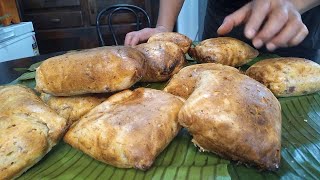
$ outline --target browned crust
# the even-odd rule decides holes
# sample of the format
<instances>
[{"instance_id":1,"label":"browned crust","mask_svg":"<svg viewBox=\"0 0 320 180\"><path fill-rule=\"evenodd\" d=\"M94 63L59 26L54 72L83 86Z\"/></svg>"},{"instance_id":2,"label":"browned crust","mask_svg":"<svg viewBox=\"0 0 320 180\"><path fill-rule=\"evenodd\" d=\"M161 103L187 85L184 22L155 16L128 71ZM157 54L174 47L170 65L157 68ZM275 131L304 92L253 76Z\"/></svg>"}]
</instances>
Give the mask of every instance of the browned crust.
<instances>
[{"instance_id":1,"label":"browned crust","mask_svg":"<svg viewBox=\"0 0 320 180\"><path fill-rule=\"evenodd\" d=\"M275 170L279 168L280 162L281 138L281 107L279 102L267 88L258 82L246 76L236 72L231 71L227 73L220 70L212 70L202 72L198 79L196 88L187 100L185 104L179 112L179 122L184 127L193 135L193 142L203 150L210 151L233 160L255 165L262 169Z\"/></svg>"},{"instance_id":2,"label":"browned crust","mask_svg":"<svg viewBox=\"0 0 320 180\"><path fill-rule=\"evenodd\" d=\"M249 62L254 58L258 56L259 52L255 49L247 44L237 39L232 38L228 37L219 37L217 38L213 38L205 40L201 42L193 49L191 48L189 52L192 57L196 59L197 62L202 63L218 63L231 66L236 67L243 65Z\"/></svg>"},{"instance_id":3,"label":"browned crust","mask_svg":"<svg viewBox=\"0 0 320 180\"><path fill-rule=\"evenodd\" d=\"M43 92L55 95L56 96L66 96L90 93L99 93L119 91L128 88L141 79L144 73L145 57L140 52L133 48L120 46L102 47L74 52L50 58L43 62L37 70L36 73L36 88L39 92Z\"/></svg>"},{"instance_id":4,"label":"browned crust","mask_svg":"<svg viewBox=\"0 0 320 180\"><path fill-rule=\"evenodd\" d=\"M183 103L181 99L170 94L158 90L143 88L139 88L133 91L126 90L112 96L92 110L75 124L70 129L63 139L75 148L79 149L94 158L105 163L122 168L135 168L145 170L149 168L157 156L170 142L176 135L180 129L177 119L178 113Z\"/></svg>"},{"instance_id":5,"label":"browned crust","mask_svg":"<svg viewBox=\"0 0 320 180\"><path fill-rule=\"evenodd\" d=\"M209 70L223 70L226 74L230 71L239 72L239 70L235 68L228 66L223 65L214 63L205 63L203 64L199 64L188 66L182 69L176 74L173 77L169 82L164 89L164 91L183 98L186 99L188 98L190 94L194 91L199 74L200 74L204 71Z\"/></svg>"},{"instance_id":6,"label":"browned crust","mask_svg":"<svg viewBox=\"0 0 320 180\"><path fill-rule=\"evenodd\" d=\"M187 53L192 43L192 40L186 36L182 34L175 32L164 32L162 33L158 33L152 36L148 39L148 43L156 41L167 41L172 42L176 44L180 47L184 54Z\"/></svg>"},{"instance_id":7,"label":"browned crust","mask_svg":"<svg viewBox=\"0 0 320 180\"><path fill-rule=\"evenodd\" d=\"M12 86L0 86L0 163L0 177L4 179L13 179L19 176L28 169L38 162L60 139L66 129L66 120L58 115L41 101L40 99L32 90L20 85L14 85Z\"/></svg>"},{"instance_id":8,"label":"browned crust","mask_svg":"<svg viewBox=\"0 0 320 180\"><path fill-rule=\"evenodd\" d=\"M269 88L276 96L281 97L296 96L308 94L316 92L320 90L320 65L312 61L300 58L288 57L283 58L278 58L266 59L258 62L250 67L246 72L247 75L255 79L263 84Z\"/></svg>"},{"instance_id":9,"label":"browned crust","mask_svg":"<svg viewBox=\"0 0 320 180\"><path fill-rule=\"evenodd\" d=\"M41 99L51 108L57 112L57 113L68 121L68 127L72 124L77 121L84 115L108 98L111 94L88 94L84 95L72 96L63 97L48 95L50 94L41 93Z\"/></svg>"},{"instance_id":10,"label":"browned crust","mask_svg":"<svg viewBox=\"0 0 320 180\"><path fill-rule=\"evenodd\" d=\"M136 47L139 51L143 53L146 58L146 71L144 75L141 80L141 82L159 82L166 81L172 77L172 75L177 73L186 63L185 56L177 45L171 42L163 41L156 41L152 42L141 44Z\"/></svg>"}]
</instances>

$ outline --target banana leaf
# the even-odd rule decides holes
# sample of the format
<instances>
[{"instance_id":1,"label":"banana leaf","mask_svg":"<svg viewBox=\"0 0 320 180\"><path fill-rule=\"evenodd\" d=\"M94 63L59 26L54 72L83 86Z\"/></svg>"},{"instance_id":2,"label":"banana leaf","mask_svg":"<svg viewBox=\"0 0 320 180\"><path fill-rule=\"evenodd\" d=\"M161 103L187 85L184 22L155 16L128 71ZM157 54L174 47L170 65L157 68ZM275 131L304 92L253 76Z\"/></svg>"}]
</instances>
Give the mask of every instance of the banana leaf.
<instances>
[{"instance_id":1,"label":"banana leaf","mask_svg":"<svg viewBox=\"0 0 320 180\"><path fill-rule=\"evenodd\" d=\"M42 61L31 65L28 69L28 71L35 71L37 67L39 67L41 65Z\"/></svg>"},{"instance_id":2,"label":"banana leaf","mask_svg":"<svg viewBox=\"0 0 320 180\"><path fill-rule=\"evenodd\" d=\"M15 71L20 72L24 72L28 71L28 68L14 68Z\"/></svg>"},{"instance_id":3,"label":"banana leaf","mask_svg":"<svg viewBox=\"0 0 320 180\"><path fill-rule=\"evenodd\" d=\"M226 179L234 179L238 180L257 179L318 179L320 176L320 92L312 94L298 97L279 98L282 109L282 139L281 164L280 169L276 172L260 171L253 167L247 167L236 162L225 160L214 154L199 152L197 148L191 143L191 137L185 129L181 130L177 136L163 152L157 158L152 168L146 171L142 171L133 169L120 169L100 162L73 148L62 141L56 146L38 163L17 179L140 179ZM138 83L132 88L142 87L146 87L158 89L162 89L167 83ZM32 88L35 84L34 79L30 78L30 74L28 74L25 80L16 80L10 84L22 83ZM273 55L262 55L252 61L256 62L265 58L278 57ZM193 60L189 58L189 64L194 64ZM244 65L243 69L247 68L251 65Z\"/></svg>"}]
</instances>

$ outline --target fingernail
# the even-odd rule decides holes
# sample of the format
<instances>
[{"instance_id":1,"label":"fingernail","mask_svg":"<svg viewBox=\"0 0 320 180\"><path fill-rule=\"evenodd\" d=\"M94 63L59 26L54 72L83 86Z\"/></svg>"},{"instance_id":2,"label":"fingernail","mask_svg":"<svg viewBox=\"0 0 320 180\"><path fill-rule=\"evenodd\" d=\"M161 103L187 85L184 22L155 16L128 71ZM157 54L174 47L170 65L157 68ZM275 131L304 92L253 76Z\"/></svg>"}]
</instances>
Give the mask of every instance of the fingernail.
<instances>
[{"instance_id":1,"label":"fingernail","mask_svg":"<svg viewBox=\"0 0 320 180\"><path fill-rule=\"evenodd\" d=\"M255 35L255 31L253 29L249 29L246 34L247 38L252 39Z\"/></svg>"},{"instance_id":2,"label":"fingernail","mask_svg":"<svg viewBox=\"0 0 320 180\"><path fill-rule=\"evenodd\" d=\"M272 43L268 43L267 45L267 49L270 51L274 51L276 48L276 46Z\"/></svg>"},{"instance_id":3,"label":"fingernail","mask_svg":"<svg viewBox=\"0 0 320 180\"><path fill-rule=\"evenodd\" d=\"M257 48L261 48L263 44L262 40L258 39L257 39L253 41L253 45Z\"/></svg>"},{"instance_id":4,"label":"fingernail","mask_svg":"<svg viewBox=\"0 0 320 180\"><path fill-rule=\"evenodd\" d=\"M226 19L225 17L222 23L222 24L226 22L227 21L227 17Z\"/></svg>"}]
</instances>

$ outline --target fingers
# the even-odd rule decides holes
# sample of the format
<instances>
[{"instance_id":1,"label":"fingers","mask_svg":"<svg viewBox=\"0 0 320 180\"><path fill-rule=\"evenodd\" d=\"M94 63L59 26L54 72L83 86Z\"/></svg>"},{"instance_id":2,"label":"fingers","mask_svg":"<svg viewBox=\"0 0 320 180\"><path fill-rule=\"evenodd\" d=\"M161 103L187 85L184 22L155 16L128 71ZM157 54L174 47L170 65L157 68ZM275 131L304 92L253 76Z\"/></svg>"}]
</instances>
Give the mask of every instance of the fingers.
<instances>
[{"instance_id":1,"label":"fingers","mask_svg":"<svg viewBox=\"0 0 320 180\"><path fill-rule=\"evenodd\" d=\"M251 7L252 3L249 3L247 4L241 8L225 18L221 26L218 28L217 32L219 35L223 35L228 33L235 27L239 25L244 22L251 12Z\"/></svg>"},{"instance_id":2,"label":"fingers","mask_svg":"<svg viewBox=\"0 0 320 180\"><path fill-rule=\"evenodd\" d=\"M290 40L288 44L289 46L293 46L297 45L303 41L308 34L309 32L306 26L304 25L300 30L298 34L291 40Z\"/></svg>"},{"instance_id":3,"label":"fingers","mask_svg":"<svg viewBox=\"0 0 320 180\"><path fill-rule=\"evenodd\" d=\"M246 37L249 39L251 39L256 36L256 35L265 19L266 19L270 11L271 6L270 1L262 0L255 0L257 1L252 1L252 11L245 26L244 32Z\"/></svg>"},{"instance_id":4,"label":"fingers","mask_svg":"<svg viewBox=\"0 0 320 180\"><path fill-rule=\"evenodd\" d=\"M129 46L131 45L131 41L134 35L133 36L134 32L129 32L131 33L127 33L125 37L124 45Z\"/></svg>"},{"instance_id":5,"label":"fingers","mask_svg":"<svg viewBox=\"0 0 320 180\"><path fill-rule=\"evenodd\" d=\"M145 28L143 29L138 31L134 31L127 34L126 35L124 43L124 45L129 46L134 46L140 43L149 39L152 35L157 33L165 31L161 28Z\"/></svg>"},{"instance_id":6,"label":"fingers","mask_svg":"<svg viewBox=\"0 0 320 180\"><path fill-rule=\"evenodd\" d=\"M284 47L293 46L301 43L308 33L308 30L301 20L301 16L295 7L288 1L280 1L257 0L253 1L252 10L251 14L246 24L245 28L245 32L246 37L251 38L253 45L257 48L261 48L265 43L267 50L272 51L279 47ZM262 26L263 22L265 24Z\"/></svg>"},{"instance_id":7,"label":"fingers","mask_svg":"<svg viewBox=\"0 0 320 180\"><path fill-rule=\"evenodd\" d=\"M253 45L257 48L259 48L264 44L269 41L277 34L281 31L288 21L288 14L287 10L281 9L276 9L270 15L267 21L263 27L254 38L253 41Z\"/></svg>"},{"instance_id":8,"label":"fingers","mask_svg":"<svg viewBox=\"0 0 320 180\"><path fill-rule=\"evenodd\" d=\"M143 37L146 36L144 32L142 31L144 30L139 30L141 31L135 31L131 32L126 35L124 45L129 46L134 46L145 40L146 38L150 38L148 37Z\"/></svg>"},{"instance_id":9,"label":"fingers","mask_svg":"<svg viewBox=\"0 0 320 180\"><path fill-rule=\"evenodd\" d=\"M272 51L279 47L286 47L291 46L290 41L297 36L298 33L300 32L304 25L302 24L301 19L300 17L296 16L292 16L292 18L290 18L288 22L282 30L266 44L267 49L270 51Z\"/></svg>"},{"instance_id":10,"label":"fingers","mask_svg":"<svg viewBox=\"0 0 320 180\"><path fill-rule=\"evenodd\" d=\"M135 45L139 44L140 41L139 36L134 36L131 40L130 46L135 46Z\"/></svg>"}]
</instances>

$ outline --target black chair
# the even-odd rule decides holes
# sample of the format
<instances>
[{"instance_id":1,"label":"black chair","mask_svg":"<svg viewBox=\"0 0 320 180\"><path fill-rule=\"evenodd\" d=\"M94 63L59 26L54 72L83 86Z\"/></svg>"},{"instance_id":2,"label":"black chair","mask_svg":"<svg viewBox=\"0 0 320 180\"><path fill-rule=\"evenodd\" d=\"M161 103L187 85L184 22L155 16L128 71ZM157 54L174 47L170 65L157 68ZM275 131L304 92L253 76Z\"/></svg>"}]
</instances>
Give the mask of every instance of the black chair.
<instances>
[{"instance_id":1,"label":"black chair","mask_svg":"<svg viewBox=\"0 0 320 180\"><path fill-rule=\"evenodd\" d=\"M117 4L119 5L114 5L106 8L100 11L96 18L96 28L99 40L100 47L101 46L105 46L105 43L102 36L100 24L101 17L105 15L108 15L108 23L109 29L112 35L115 45L118 45L118 43L115 32L113 27L112 20L113 15L118 12L125 11L131 12L135 16L136 20L136 30L140 30L140 27L143 21L139 20L143 18L139 16L139 13L143 15L147 21L147 27L151 27L150 18L146 11L139 7L134 5L124 4Z\"/></svg>"}]
</instances>

